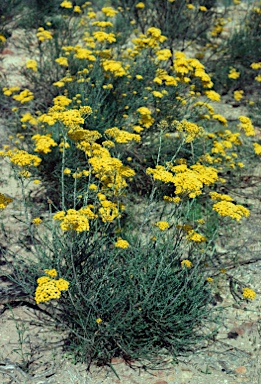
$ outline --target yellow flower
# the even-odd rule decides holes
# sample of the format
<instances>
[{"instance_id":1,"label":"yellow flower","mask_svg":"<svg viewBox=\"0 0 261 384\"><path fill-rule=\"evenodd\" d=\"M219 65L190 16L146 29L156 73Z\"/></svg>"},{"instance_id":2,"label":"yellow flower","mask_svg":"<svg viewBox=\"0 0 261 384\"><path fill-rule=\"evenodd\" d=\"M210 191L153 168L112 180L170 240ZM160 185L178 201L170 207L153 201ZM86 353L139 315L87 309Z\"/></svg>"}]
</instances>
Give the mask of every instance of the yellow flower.
<instances>
[{"instance_id":1,"label":"yellow flower","mask_svg":"<svg viewBox=\"0 0 261 384\"><path fill-rule=\"evenodd\" d=\"M243 129L245 132L246 136L255 136L255 130L253 125L252 124L251 119L245 116L239 116L239 120L242 123L237 126L239 129Z\"/></svg>"},{"instance_id":2,"label":"yellow flower","mask_svg":"<svg viewBox=\"0 0 261 384\"><path fill-rule=\"evenodd\" d=\"M152 93L155 97L162 98L163 96L163 94L161 92L157 91L153 91Z\"/></svg>"},{"instance_id":3,"label":"yellow flower","mask_svg":"<svg viewBox=\"0 0 261 384\"><path fill-rule=\"evenodd\" d=\"M214 281L214 279L210 277L207 277L206 279L209 283L213 283Z\"/></svg>"},{"instance_id":4,"label":"yellow flower","mask_svg":"<svg viewBox=\"0 0 261 384\"><path fill-rule=\"evenodd\" d=\"M193 266L192 262L186 259L181 261L181 266L184 267L191 268Z\"/></svg>"},{"instance_id":5,"label":"yellow flower","mask_svg":"<svg viewBox=\"0 0 261 384\"><path fill-rule=\"evenodd\" d=\"M211 100L213 101L217 101L219 102L221 97L218 93L212 90L208 91L205 91L206 96Z\"/></svg>"},{"instance_id":6,"label":"yellow flower","mask_svg":"<svg viewBox=\"0 0 261 384\"><path fill-rule=\"evenodd\" d=\"M2 42L2 43L6 41L6 37L5 39L4 35L0 34L0 42Z\"/></svg>"},{"instance_id":7,"label":"yellow flower","mask_svg":"<svg viewBox=\"0 0 261 384\"><path fill-rule=\"evenodd\" d=\"M40 136L42 135L37 134L37 135L32 136L32 140L34 140L36 145L34 151L37 152L45 154L50 153L51 151L50 147L54 147L58 145L57 144L51 137L50 138L51 134L45 135Z\"/></svg>"},{"instance_id":8,"label":"yellow flower","mask_svg":"<svg viewBox=\"0 0 261 384\"><path fill-rule=\"evenodd\" d=\"M257 143L253 143L255 153L258 155L261 155L261 145Z\"/></svg>"},{"instance_id":9,"label":"yellow flower","mask_svg":"<svg viewBox=\"0 0 261 384\"><path fill-rule=\"evenodd\" d=\"M249 210L241 205L237 205L229 201L225 201L223 200L213 205L213 210L215 210L219 215L224 216L230 217L239 221L243 216L248 217L250 214Z\"/></svg>"},{"instance_id":10,"label":"yellow flower","mask_svg":"<svg viewBox=\"0 0 261 384\"><path fill-rule=\"evenodd\" d=\"M199 9L200 11L205 12L207 11L207 8L204 6L200 6Z\"/></svg>"},{"instance_id":11,"label":"yellow flower","mask_svg":"<svg viewBox=\"0 0 261 384\"><path fill-rule=\"evenodd\" d=\"M53 84L53 85L58 87L62 87L66 84L62 81L58 81L54 83Z\"/></svg>"},{"instance_id":12,"label":"yellow flower","mask_svg":"<svg viewBox=\"0 0 261 384\"><path fill-rule=\"evenodd\" d=\"M57 273L56 269L50 269L52 270L46 269L44 270L45 274L46 274L51 277L53 277L51 278L57 277Z\"/></svg>"},{"instance_id":13,"label":"yellow flower","mask_svg":"<svg viewBox=\"0 0 261 384\"><path fill-rule=\"evenodd\" d=\"M187 4L187 8L189 9L193 9L196 7L192 4Z\"/></svg>"},{"instance_id":14,"label":"yellow flower","mask_svg":"<svg viewBox=\"0 0 261 384\"><path fill-rule=\"evenodd\" d=\"M61 291L65 291L68 290L69 286L69 282L61 278L57 280L51 278L46 276L41 277L36 280L38 285L35 291L35 300L37 304L41 303L42 302L46 302L52 299L59 299L61 295ZM45 273L52 277L56 277L57 273L55 269L51 269L53 270L45 270Z\"/></svg>"},{"instance_id":15,"label":"yellow flower","mask_svg":"<svg viewBox=\"0 0 261 384\"><path fill-rule=\"evenodd\" d=\"M251 68L257 70L257 69L261 69L261 62L256 62L258 63L253 63L251 64Z\"/></svg>"},{"instance_id":16,"label":"yellow flower","mask_svg":"<svg viewBox=\"0 0 261 384\"><path fill-rule=\"evenodd\" d=\"M194 230L190 230L188 233L187 238L189 241L193 241L197 243L201 243L206 241L206 237L204 237L204 236L200 234L195 232Z\"/></svg>"},{"instance_id":17,"label":"yellow flower","mask_svg":"<svg viewBox=\"0 0 261 384\"><path fill-rule=\"evenodd\" d=\"M102 12L108 17L112 17L116 15L119 12L111 7L104 7L103 9L102 7Z\"/></svg>"},{"instance_id":18,"label":"yellow flower","mask_svg":"<svg viewBox=\"0 0 261 384\"><path fill-rule=\"evenodd\" d=\"M73 6L71 2L72 1L62 1L64 2L60 3L60 6L64 8L71 9L69 8L73 8Z\"/></svg>"},{"instance_id":19,"label":"yellow flower","mask_svg":"<svg viewBox=\"0 0 261 384\"><path fill-rule=\"evenodd\" d=\"M172 51L171 53L170 49L164 49L160 50L156 52L157 58L159 60L163 61L168 60L171 56L172 58Z\"/></svg>"},{"instance_id":20,"label":"yellow flower","mask_svg":"<svg viewBox=\"0 0 261 384\"><path fill-rule=\"evenodd\" d=\"M0 209L4 209L8 206L7 205L13 201L13 199L4 195L5 194L0 193Z\"/></svg>"},{"instance_id":21,"label":"yellow flower","mask_svg":"<svg viewBox=\"0 0 261 384\"><path fill-rule=\"evenodd\" d=\"M242 90L238 90L234 91L234 98L236 101L240 101L243 97L244 91Z\"/></svg>"},{"instance_id":22,"label":"yellow flower","mask_svg":"<svg viewBox=\"0 0 261 384\"><path fill-rule=\"evenodd\" d=\"M32 221L32 223L36 225L40 225L42 223L42 219L38 217L36 219L35 217Z\"/></svg>"},{"instance_id":23,"label":"yellow flower","mask_svg":"<svg viewBox=\"0 0 261 384\"><path fill-rule=\"evenodd\" d=\"M97 318L96 321L97 325L98 324L102 323L102 319L101 318Z\"/></svg>"},{"instance_id":24,"label":"yellow flower","mask_svg":"<svg viewBox=\"0 0 261 384\"><path fill-rule=\"evenodd\" d=\"M81 210L77 211L73 209L69 209L66 215L64 211L58 212L53 216L54 221L55 220L59 220L61 221L60 226L63 231L70 231L70 230L78 232L89 231L90 228L89 223L89 219L94 219L92 218L96 217L90 210L82 212Z\"/></svg>"},{"instance_id":25,"label":"yellow flower","mask_svg":"<svg viewBox=\"0 0 261 384\"><path fill-rule=\"evenodd\" d=\"M63 172L65 175L70 175L71 171L69 168L65 168Z\"/></svg>"},{"instance_id":26,"label":"yellow flower","mask_svg":"<svg viewBox=\"0 0 261 384\"><path fill-rule=\"evenodd\" d=\"M68 290L69 286L70 283L67 281L61 278L57 279L59 280L54 280L56 286L60 291L64 291Z\"/></svg>"},{"instance_id":27,"label":"yellow flower","mask_svg":"<svg viewBox=\"0 0 261 384\"><path fill-rule=\"evenodd\" d=\"M98 32L93 32L93 35L95 39L101 42L107 41L107 42L111 43L116 42L115 34L113 33L107 33L103 31L96 31Z\"/></svg>"},{"instance_id":28,"label":"yellow flower","mask_svg":"<svg viewBox=\"0 0 261 384\"><path fill-rule=\"evenodd\" d=\"M23 104L30 101L34 99L33 93L27 89L23 90L25 91L20 92L20 94L16 95L13 96L13 100L14 99L21 102L21 104Z\"/></svg>"},{"instance_id":29,"label":"yellow flower","mask_svg":"<svg viewBox=\"0 0 261 384\"><path fill-rule=\"evenodd\" d=\"M230 71L228 75L228 78L232 79L236 79L240 76L240 72L237 72L235 68L230 67Z\"/></svg>"},{"instance_id":30,"label":"yellow flower","mask_svg":"<svg viewBox=\"0 0 261 384\"><path fill-rule=\"evenodd\" d=\"M110 128L105 131L105 134L110 137L116 139L114 140L118 143L129 143L127 142L133 141L140 142L141 139L140 135L131 133L126 131L121 130L116 127L112 128Z\"/></svg>"},{"instance_id":31,"label":"yellow flower","mask_svg":"<svg viewBox=\"0 0 261 384\"><path fill-rule=\"evenodd\" d=\"M253 290L249 288L243 288L243 297L247 299L254 300L256 295L256 292Z\"/></svg>"},{"instance_id":32,"label":"yellow flower","mask_svg":"<svg viewBox=\"0 0 261 384\"><path fill-rule=\"evenodd\" d=\"M162 221L158 221L160 222L156 222L155 225L156 226L162 231L163 231L169 228L170 227L168 222Z\"/></svg>"},{"instance_id":33,"label":"yellow flower","mask_svg":"<svg viewBox=\"0 0 261 384\"><path fill-rule=\"evenodd\" d=\"M76 13L82 13L82 11L80 7L81 6L74 6L73 12L74 11Z\"/></svg>"},{"instance_id":34,"label":"yellow flower","mask_svg":"<svg viewBox=\"0 0 261 384\"><path fill-rule=\"evenodd\" d=\"M38 33L35 35L39 38L37 39L42 42L46 40L52 39L52 34L48 31L43 29L45 28L41 27L39 28L38 29Z\"/></svg>"},{"instance_id":35,"label":"yellow flower","mask_svg":"<svg viewBox=\"0 0 261 384\"><path fill-rule=\"evenodd\" d=\"M127 241L122 239L123 238L118 238L117 242L114 245L115 247L125 249L129 247L130 246L128 242Z\"/></svg>"},{"instance_id":36,"label":"yellow flower","mask_svg":"<svg viewBox=\"0 0 261 384\"><path fill-rule=\"evenodd\" d=\"M37 71L37 62L34 60L30 60L26 62L26 68L31 69L34 71Z\"/></svg>"},{"instance_id":37,"label":"yellow flower","mask_svg":"<svg viewBox=\"0 0 261 384\"><path fill-rule=\"evenodd\" d=\"M11 150L10 153L6 154L10 159L10 161L14 164L22 167L29 166L33 166L37 167L41 162L41 160L38 156L34 155L32 155L23 150L15 150L12 152Z\"/></svg>"},{"instance_id":38,"label":"yellow flower","mask_svg":"<svg viewBox=\"0 0 261 384\"><path fill-rule=\"evenodd\" d=\"M140 2L136 4L136 8L141 9L145 8L145 4L142 2Z\"/></svg>"},{"instance_id":39,"label":"yellow flower","mask_svg":"<svg viewBox=\"0 0 261 384\"><path fill-rule=\"evenodd\" d=\"M64 66L68 67L68 59L65 57L60 57L56 59L55 58L55 62L56 62L62 66Z\"/></svg>"}]
</instances>

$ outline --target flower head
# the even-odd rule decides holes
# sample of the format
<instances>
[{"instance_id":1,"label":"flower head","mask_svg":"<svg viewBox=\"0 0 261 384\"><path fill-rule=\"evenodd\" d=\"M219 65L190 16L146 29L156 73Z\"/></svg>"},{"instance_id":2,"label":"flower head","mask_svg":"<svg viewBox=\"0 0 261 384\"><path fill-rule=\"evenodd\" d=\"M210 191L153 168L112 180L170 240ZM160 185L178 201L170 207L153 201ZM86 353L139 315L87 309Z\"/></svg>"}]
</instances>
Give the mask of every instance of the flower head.
<instances>
[{"instance_id":1,"label":"flower head","mask_svg":"<svg viewBox=\"0 0 261 384\"><path fill-rule=\"evenodd\" d=\"M243 296L245 299L254 300L256 295L256 292L253 290L249 288L243 288Z\"/></svg>"},{"instance_id":2,"label":"flower head","mask_svg":"<svg viewBox=\"0 0 261 384\"><path fill-rule=\"evenodd\" d=\"M182 267L191 268L193 266L192 262L187 259L183 260L182 259L181 265Z\"/></svg>"},{"instance_id":3,"label":"flower head","mask_svg":"<svg viewBox=\"0 0 261 384\"><path fill-rule=\"evenodd\" d=\"M129 247L130 246L128 242L127 241L122 239L123 238L118 238L117 242L114 245L115 247L125 249Z\"/></svg>"}]
</instances>

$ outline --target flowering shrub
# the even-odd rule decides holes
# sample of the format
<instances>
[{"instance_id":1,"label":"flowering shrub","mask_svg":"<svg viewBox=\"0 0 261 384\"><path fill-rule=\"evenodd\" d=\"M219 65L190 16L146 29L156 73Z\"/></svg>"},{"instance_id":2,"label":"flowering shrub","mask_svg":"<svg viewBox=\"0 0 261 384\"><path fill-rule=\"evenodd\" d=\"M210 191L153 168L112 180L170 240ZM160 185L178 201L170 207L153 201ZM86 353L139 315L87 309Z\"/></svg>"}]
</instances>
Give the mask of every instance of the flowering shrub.
<instances>
[{"instance_id":1,"label":"flowering shrub","mask_svg":"<svg viewBox=\"0 0 261 384\"><path fill-rule=\"evenodd\" d=\"M215 105L222 100L222 95L213 90L214 83L205 65L196 57L186 54L181 47L190 39L202 43L208 21L212 21L208 33L214 39L222 33L225 22L213 10L213 1L193 2L160 1L157 10L152 9L153 1L124 3L124 7L116 7L117 0L97 12L89 2L79 5L64 0L60 5L60 11L64 16L61 31L46 23L39 27L30 40L36 48L33 55L26 63L22 73L33 82L30 88L4 86L3 92L19 131L0 152L0 156L9 161L22 188L25 206L25 224L32 242L33 260L15 259L12 265L17 281L29 295L33 295L37 304L44 303L52 309L49 313L69 329L72 349L81 351L81 357L89 362L95 359L107 364L113 356L123 356L126 360L143 358L161 353L163 348L175 357L209 336L209 332L201 329L212 319L210 309L212 277L205 274L204 265L212 261L209 252L218 223L226 225L230 220L242 221L251 214L248 208L235 202L232 196L221 192L230 175L239 173L244 164L240 158L240 150L255 133L255 126L249 116L239 116L239 124L233 125L222 115L215 111ZM32 199L25 187L33 183L42 189L49 214L44 218L34 205L26 206ZM237 69L231 66L227 75L231 81L241 77ZM0 193L0 208L5 208L12 200ZM179 17L180 29L171 28L169 17ZM249 287L243 291L242 298L255 298ZM261 154L257 141L251 149L253 156ZM244 97L244 90L235 90L236 101ZM163 26L158 14L160 10L165 17ZM195 29L183 32L191 23ZM25 275L19 264L30 272Z\"/></svg>"}]
</instances>

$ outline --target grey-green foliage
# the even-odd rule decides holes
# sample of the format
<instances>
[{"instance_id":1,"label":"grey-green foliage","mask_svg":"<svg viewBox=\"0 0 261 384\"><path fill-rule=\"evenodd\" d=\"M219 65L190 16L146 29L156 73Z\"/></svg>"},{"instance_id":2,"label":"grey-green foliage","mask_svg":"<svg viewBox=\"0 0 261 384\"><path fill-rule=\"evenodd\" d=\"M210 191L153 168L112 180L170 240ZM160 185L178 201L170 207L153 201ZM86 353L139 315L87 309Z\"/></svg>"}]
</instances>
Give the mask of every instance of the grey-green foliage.
<instances>
[{"instance_id":1,"label":"grey-green foliage","mask_svg":"<svg viewBox=\"0 0 261 384\"><path fill-rule=\"evenodd\" d=\"M214 8L216 5L216 1L206 0L192 2L195 8L192 10L187 8L187 2L181 0L177 0L173 2L169 2L168 0L160 0L156 2L152 0L147 0L143 1L145 8L141 9L136 7L137 2L133 2L132 0L111 0L112 6L116 8L122 7L124 11L120 13L120 17L127 21L134 20L144 34L148 27L156 27L161 29L163 35L167 36L168 40L168 46L173 46L173 43L179 44L179 48L184 47L188 40L202 44L207 39L207 32L212 24L216 14ZM206 7L207 11L203 12L199 9L200 5Z\"/></svg>"},{"instance_id":2,"label":"grey-green foliage","mask_svg":"<svg viewBox=\"0 0 261 384\"><path fill-rule=\"evenodd\" d=\"M58 302L49 301L44 308L62 328L67 329L70 336L66 346L81 360L90 363L94 361L104 364L110 363L111 358L119 356L127 360L138 360L148 359L152 365L154 358L164 351L176 358L180 354L199 346L202 341L207 340L211 333L208 329L208 324L213 316L210 312L211 291L200 269L200 258L195 250L189 249L190 257L194 264L192 268L181 267L181 260L185 251L182 232L174 227L170 235L157 235L157 241L150 240L148 228L144 228L148 233L143 236L129 233L130 248L124 249L114 248L115 235L110 235L110 224L100 224L94 223L89 232L79 234L70 232L61 233L59 229L53 227L51 240L37 235L32 237L35 253L34 257L29 261L17 258L12 264L13 272L12 279L32 297L36 284L36 279L43 275L44 268L56 268L59 276L70 282L69 291L63 293ZM102 320L101 324L96 323L97 318Z\"/></svg>"}]
</instances>

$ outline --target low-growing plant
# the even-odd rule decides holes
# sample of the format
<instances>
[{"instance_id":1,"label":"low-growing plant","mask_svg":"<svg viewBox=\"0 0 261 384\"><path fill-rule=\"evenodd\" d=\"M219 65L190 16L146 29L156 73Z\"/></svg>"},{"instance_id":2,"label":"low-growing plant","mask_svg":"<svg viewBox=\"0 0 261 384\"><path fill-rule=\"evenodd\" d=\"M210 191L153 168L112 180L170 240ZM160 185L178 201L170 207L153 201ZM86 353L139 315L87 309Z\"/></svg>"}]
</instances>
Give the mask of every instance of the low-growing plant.
<instances>
[{"instance_id":1,"label":"low-growing plant","mask_svg":"<svg viewBox=\"0 0 261 384\"><path fill-rule=\"evenodd\" d=\"M104 6L98 14L88 4L76 10L70 1L59 4L69 18L62 19L62 30L42 27L36 32L38 53L26 63L24 73L32 83L31 88L3 87L3 94L7 97L19 131L2 150L0 155L8 161L21 185L24 208L23 231L19 240L29 253L25 257L13 255L11 250L5 253L10 279L47 311L68 334L68 346L78 358L90 364L93 360L108 365L113 357L122 356L126 361L147 359L154 363L162 352L170 353L174 358L213 336L213 322L217 321L211 310L211 285L214 279L205 272L206 264L216 267L212 250L218 226L225 226L232 220L241 221L250 214L248 208L236 202L226 189L232 173L238 175L244 164L240 156L242 146L256 133L250 117L241 114L233 127L223 115L216 113L214 104L221 100L205 67L198 59L188 56L172 44L178 36L168 39L157 26L146 26L121 34L116 26L128 12ZM41 189L43 207L40 211L32 191L32 185ZM80 40L69 43L64 31L69 30L71 20L76 21L71 36ZM241 298L253 299L256 292L245 286ZM1 193L0 208L6 208L13 200ZM181 16L195 8L180 5ZM260 145L255 142L253 153L260 154ZM135 12L141 12L144 8L140 2ZM73 11L82 15L77 18L69 15ZM37 93L45 80L45 91ZM158 21L158 15L150 14Z\"/></svg>"}]
</instances>

